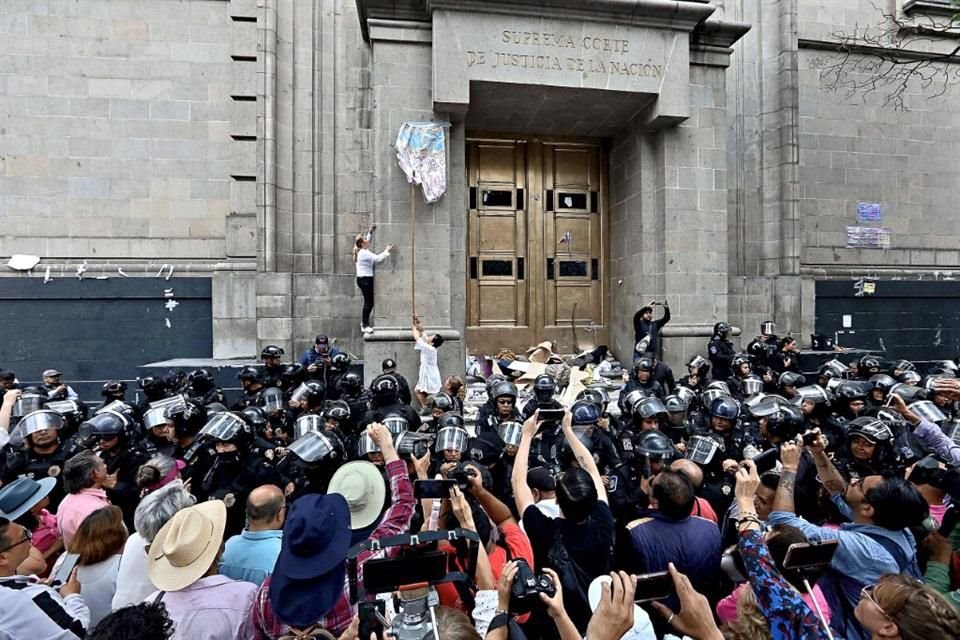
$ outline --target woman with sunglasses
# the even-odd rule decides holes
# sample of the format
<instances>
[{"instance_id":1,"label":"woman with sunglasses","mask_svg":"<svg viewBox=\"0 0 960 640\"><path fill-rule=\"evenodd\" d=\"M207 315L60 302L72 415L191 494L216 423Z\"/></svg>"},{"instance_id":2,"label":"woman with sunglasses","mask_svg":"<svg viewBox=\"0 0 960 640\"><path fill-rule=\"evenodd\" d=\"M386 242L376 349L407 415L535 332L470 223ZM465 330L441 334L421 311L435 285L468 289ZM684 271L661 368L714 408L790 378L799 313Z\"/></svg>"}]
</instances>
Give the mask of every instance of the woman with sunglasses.
<instances>
[{"instance_id":1,"label":"woman with sunglasses","mask_svg":"<svg viewBox=\"0 0 960 640\"><path fill-rule=\"evenodd\" d=\"M870 633L872 639L929 640L944 638L960 638L960 612L928 585L903 575L886 574L876 584L864 587L854 615L864 629Z\"/></svg>"}]
</instances>

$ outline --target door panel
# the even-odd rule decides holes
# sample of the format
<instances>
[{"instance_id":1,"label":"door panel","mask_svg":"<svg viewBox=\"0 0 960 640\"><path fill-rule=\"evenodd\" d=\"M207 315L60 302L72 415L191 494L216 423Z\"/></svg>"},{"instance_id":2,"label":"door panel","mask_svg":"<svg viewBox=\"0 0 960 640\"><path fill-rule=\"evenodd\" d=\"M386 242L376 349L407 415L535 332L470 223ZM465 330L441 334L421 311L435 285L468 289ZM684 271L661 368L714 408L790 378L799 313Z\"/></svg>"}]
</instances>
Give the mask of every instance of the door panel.
<instances>
[{"instance_id":1,"label":"door panel","mask_svg":"<svg viewBox=\"0 0 960 640\"><path fill-rule=\"evenodd\" d=\"M504 347L519 352L543 340L553 340L563 352L577 347L571 325L591 327L591 334L579 329L577 335L582 343L597 344L607 341L602 269L606 259L604 168L602 147L597 143L494 136L468 136L468 261L467 340L469 353L495 353Z\"/></svg>"}]
</instances>

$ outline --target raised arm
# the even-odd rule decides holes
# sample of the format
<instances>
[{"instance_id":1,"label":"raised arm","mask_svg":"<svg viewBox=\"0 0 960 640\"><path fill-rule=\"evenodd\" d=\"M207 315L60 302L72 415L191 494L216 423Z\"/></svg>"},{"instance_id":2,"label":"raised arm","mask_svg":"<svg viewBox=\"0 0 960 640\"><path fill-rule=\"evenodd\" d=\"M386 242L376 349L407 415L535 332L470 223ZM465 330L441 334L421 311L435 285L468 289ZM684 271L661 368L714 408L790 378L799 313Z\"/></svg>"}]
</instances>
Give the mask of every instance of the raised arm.
<instances>
[{"instance_id":1,"label":"raised arm","mask_svg":"<svg viewBox=\"0 0 960 640\"><path fill-rule=\"evenodd\" d=\"M846 482L842 474L838 471L829 458L826 452L827 440L821 433L810 448L822 485L829 493L832 496L843 494L846 488Z\"/></svg>"},{"instance_id":2,"label":"raised arm","mask_svg":"<svg viewBox=\"0 0 960 640\"><path fill-rule=\"evenodd\" d=\"M781 447L780 453L782 468L781 476L774 500L772 511L795 513L795 503L794 498L796 477L802 450L797 444L790 442L784 442Z\"/></svg>"},{"instance_id":3,"label":"raised arm","mask_svg":"<svg viewBox=\"0 0 960 640\"><path fill-rule=\"evenodd\" d=\"M576 436L572 428L572 417L569 411L566 411L562 422L562 426L564 434L573 451L575 458L583 469L587 471L592 478L598 494L598 499L605 503L609 502L607 496L601 476L592 455L586 447Z\"/></svg>"},{"instance_id":4,"label":"raised arm","mask_svg":"<svg viewBox=\"0 0 960 640\"><path fill-rule=\"evenodd\" d=\"M516 505L521 518L527 507L535 503L533 495L527 483L528 461L532 440L537 432L538 427L539 411L535 411L523 424L521 441L515 459L511 480Z\"/></svg>"}]
</instances>

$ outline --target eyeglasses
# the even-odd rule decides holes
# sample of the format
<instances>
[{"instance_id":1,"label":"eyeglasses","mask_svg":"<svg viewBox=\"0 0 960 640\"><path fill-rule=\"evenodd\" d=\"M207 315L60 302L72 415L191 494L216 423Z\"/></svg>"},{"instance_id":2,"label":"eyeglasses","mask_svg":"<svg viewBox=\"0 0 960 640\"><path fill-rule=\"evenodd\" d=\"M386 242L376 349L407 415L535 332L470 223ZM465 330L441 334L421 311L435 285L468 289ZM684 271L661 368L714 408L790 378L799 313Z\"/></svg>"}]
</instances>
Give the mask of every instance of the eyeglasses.
<instances>
[{"instance_id":1,"label":"eyeglasses","mask_svg":"<svg viewBox=\"0 0 960 640\"><path fill-rule=\"evenodd\" d=\"M861 593L861 599L865 599L872 604L889 620L893 620L889 614L881 607L874 597L873 594L876 585L867 585L862 588Z\"/></svg>"},{"instance_id":2,"label":"eyeglasses","mask_svg":"<svg viewBox=\"0 0 960 640\"><path fill-rule=\"evenodd\" d=\"M24 534L22 539L0 550L0 554L6 552L26 542L32 541L33 535L31 531L24 527L20 527L22 528Z\"/></svg>"}]
</instances>

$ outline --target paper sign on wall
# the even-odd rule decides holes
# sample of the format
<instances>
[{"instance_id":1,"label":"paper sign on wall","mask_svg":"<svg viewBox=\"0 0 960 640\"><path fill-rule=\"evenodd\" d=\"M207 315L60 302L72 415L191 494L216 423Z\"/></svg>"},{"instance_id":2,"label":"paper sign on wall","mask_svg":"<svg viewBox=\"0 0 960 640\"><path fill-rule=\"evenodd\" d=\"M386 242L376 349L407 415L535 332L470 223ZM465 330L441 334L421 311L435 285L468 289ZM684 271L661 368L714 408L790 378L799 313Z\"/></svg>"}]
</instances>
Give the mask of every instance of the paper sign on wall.
<instances>
[{"instance_id":1,"label":"paper sign on wall","mask_svg":"<svg viewBox=\"0 0 960 640\"><path fill-rule=\"evenodd\" d=\"M863 248L886 249L892 247L892 232L891 228L881 227L847 226L846 231L847 238L846 245L847 248Z\"/></svg>"},{"instance_id":2,"label":"paper sign on wall","mask_svg":"<svg viewBox=\"0 0 960 640\"><path fill-rule=\"evenodd\" d=\"M857 205L857 220L858 224L873 222L882 222L882 213L880 203L859 202Z\"/></svg>"}]
</instances>

